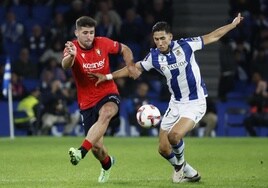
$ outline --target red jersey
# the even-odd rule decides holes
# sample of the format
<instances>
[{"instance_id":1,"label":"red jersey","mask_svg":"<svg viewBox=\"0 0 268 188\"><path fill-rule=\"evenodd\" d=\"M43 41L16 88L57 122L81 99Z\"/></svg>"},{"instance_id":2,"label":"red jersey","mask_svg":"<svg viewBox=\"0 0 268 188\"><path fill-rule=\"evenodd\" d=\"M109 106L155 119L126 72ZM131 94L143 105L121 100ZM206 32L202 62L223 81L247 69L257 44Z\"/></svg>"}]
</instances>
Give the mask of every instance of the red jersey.
<instances>
[{"instance_id":1,"label":"red jersey","mask_svg":"<svg viewBox=\"0 0 268 188\"><path fill-rule=\"evenodd\" d=\"M84 110L94 106L98 102L107 95L112 94L119 94L116 84L113 80L106 81L100 84L96 88L95 84L98 79L91 79L87 76L87 72L106 74L110 74L109 54L117 54L121 52L121 45L119 42L111 40L105 37L95 37L93 44L91 49L87 50L80 47L77 40L72 41L77 49L77 54L74 63L72 67L72 72L75 80L77 91L78 104L80 109Z\"/></svg>"}]
</instances>

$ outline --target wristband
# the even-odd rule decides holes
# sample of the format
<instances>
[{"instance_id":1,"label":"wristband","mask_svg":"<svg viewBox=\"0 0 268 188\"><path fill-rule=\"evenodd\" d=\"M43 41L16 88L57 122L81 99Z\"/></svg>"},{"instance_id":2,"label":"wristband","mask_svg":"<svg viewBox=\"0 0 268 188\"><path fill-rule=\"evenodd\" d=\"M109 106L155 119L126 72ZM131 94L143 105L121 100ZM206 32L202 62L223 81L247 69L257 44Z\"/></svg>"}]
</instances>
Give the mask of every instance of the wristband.
<instances>
[{"instance_id":1,"label":"wristband","mask_svg":"<svg viewBox=\"0 0 268 188\"><path fill-rule=\"evenodd\" d=\"M113 79L113 75L111 74L106 74L105 77L106 75L106 80L112 80Z\"/></svg>"}]
</instances>

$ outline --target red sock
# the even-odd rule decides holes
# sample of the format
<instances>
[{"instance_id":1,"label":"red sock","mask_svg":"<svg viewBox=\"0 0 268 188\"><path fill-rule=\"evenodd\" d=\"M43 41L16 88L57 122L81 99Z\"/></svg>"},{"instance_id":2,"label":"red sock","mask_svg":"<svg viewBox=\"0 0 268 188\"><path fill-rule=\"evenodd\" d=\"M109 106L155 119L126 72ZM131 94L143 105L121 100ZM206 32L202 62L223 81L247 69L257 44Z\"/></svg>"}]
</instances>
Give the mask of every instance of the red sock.
<instances>
[{"instance_id":1,"label":"red sock","mask_svg":"<svg viewBox=\"0 0 268 188\"><path fill-rule=\"evenodd\" d=\"M105 165L109 162L110 158L108 155L102 162L101 160L101 164Z\"/></svg>"},{"instance_id":2,"label":"red sock","mask_svg":"<svg viewBox=\"0 0 268 188\"><path fill-rule=\"evenodd\" d=\"M85 150L89 151L92 147L92 143L85 139L82 144L82 146Z\"/></svg>"},{"instance_id":3,"label":"red sock","mask_svg":"<svg viewBox=\"0 0 268 188\"><path fill-rule=\"evenodd\" d=\"M103 169L108 170L111 166L111 161L110 156L107 156L103 161L102 159L101 164Z\"/></svg>"}]
</instances>

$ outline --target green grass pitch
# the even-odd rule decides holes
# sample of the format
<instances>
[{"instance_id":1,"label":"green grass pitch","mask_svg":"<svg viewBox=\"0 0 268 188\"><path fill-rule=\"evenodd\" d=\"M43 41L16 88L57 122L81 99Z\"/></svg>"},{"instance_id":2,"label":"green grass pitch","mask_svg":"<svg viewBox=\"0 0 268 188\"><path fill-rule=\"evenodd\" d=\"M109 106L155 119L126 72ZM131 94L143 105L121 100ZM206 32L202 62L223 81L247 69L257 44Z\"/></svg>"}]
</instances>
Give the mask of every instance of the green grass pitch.
<instances>
[{"instance_id":1,"label":"green grass pitch","mask_svg":"<svg viewBox=\"0 0 268 188\"><path fill-rule=\"evenodd\" d=\"M86 188L90 187L121 188L129 187L138 188L163 188L175 187L196 188L243 188L268 187L268 138L195 138L189 137L185 138L186 147L185 156L188 162L198 170L202 176L201 182L197 183L193 183L173 184L171 181L172 167L158 154L157 149L158 139L153 137L127 138L109 137L105 138L105 145L108 147L109 153L116 157L116 163L112 170L109 182L102 184L97 183L97 179L100 171L100 165L91 153L76 166L72 166L69 161L68 150L71 146L77 147L82 143L83 137L18 137L13 140L6 138L0 138L0 187L7 188L53 188Z\"/></svg>"}]
</instances>

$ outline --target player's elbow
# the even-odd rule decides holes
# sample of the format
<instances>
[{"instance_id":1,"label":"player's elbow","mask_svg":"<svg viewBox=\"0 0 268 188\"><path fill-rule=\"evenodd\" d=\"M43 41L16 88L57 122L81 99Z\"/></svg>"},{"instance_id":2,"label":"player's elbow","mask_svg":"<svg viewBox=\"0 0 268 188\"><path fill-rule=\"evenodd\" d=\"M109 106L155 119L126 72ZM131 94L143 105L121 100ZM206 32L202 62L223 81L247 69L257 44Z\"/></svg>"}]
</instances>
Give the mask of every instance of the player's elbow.
<instances>
[{"instance_id":1,"label":"player's elbow","mask_svg":"<svg viewBox=\"0 0 268 188\"><path fill-rule=\"evenodd\" d=\"M131 50L127 45L123 44L121 44L122 46L121 54L122 54L124 58L126 58L130 60L133 60L133 54Z\"/></svg>"},{"instance_id":2,"label":"player's elbow","mask_svg":"<svg viewBox=\"0 0 268 188\"><path fill-rule=\"evenodd\" d=\"M216 40L217 42L220 38L221 37L214 34L211 33L211 34L204 35L202 38L203 38L203 41L204 45L205 45L216 42Z\"/></svg>"},{"instance_id":3,"label":"player's elbow","mask_svg":"<svg viewBox=\"0 0 268 188\"><path fill-rule=\"evenodd\" d=\"M131 51L129 47L126 45L121 43L122 51L121 50L122 53Z\"/></svg>"}]
</instances>

